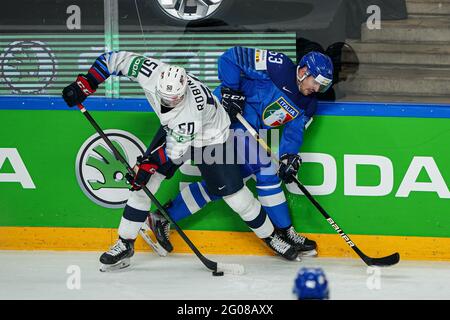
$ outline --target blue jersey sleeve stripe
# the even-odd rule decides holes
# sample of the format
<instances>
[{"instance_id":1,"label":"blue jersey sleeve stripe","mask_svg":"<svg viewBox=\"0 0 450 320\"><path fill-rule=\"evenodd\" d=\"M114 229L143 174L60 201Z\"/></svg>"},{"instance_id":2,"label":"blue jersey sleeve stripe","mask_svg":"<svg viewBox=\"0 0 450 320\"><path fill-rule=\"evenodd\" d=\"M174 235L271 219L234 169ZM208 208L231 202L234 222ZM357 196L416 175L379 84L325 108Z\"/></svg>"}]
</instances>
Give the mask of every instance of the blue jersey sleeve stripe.
<instances>
[{"instance_id":1,"label":"blue jersey sleeve stripe","mask_svg":"<svg viewBox=\"0 0 450 320\"><path fill-rule=\"evenodd\" d=\"M106 79L109 77L105 76L104 72L100 70L94 65L92 66L102 78Z\"/></svg>"},{"instance_id":2,"label":"blue jersey sleeve stripe","mask_svg":"<svg viewBox=\"0 0 450 320\"><path fill-rule=\"evenodd\" d=\"M102 70L103 70L105 74L109 75L110 73L108 69L105 64L101 63L101 62L98 58L94 64Z\"/></svg>"},{"instance_id":3,"label":"blue jersey sleeve stripe","mask_svg":"<svg viewBox=\"0 0 450 320\"><path fill-rule=\"evenodd\" d=\"M107 79L109 76L109 74L104 74L106 73L102 70L96 67L98 66L94 64L92 67L105 79Z\"/></svg>"},{"instance_id":4,"label":"blue jersey sleeve stripe","mask_svg":"<svg viewBox=\"0 0 450 320\"><path fill-rule=\"evenodd\" d=\"M97 61L106 68L107 68L105 54L102 54L101 56L97 58Z\"/></svg>"}]
</instances>

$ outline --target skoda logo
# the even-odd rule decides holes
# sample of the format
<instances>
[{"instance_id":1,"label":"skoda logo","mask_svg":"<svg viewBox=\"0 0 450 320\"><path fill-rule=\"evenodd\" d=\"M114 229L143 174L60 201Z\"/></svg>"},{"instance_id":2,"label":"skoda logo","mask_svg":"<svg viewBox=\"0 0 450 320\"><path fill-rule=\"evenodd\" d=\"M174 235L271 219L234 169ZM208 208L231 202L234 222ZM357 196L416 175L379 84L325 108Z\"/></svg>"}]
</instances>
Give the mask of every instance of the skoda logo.
<instances>
[{"instance_id":1,"label":"skoda logo","mask_svg":"<svg viewBox=\"0 0 450 320\"><path fill-rule=\"evenodd\" d=\"M85 195L98 205L109 208L123 208L125 205L129 196L129 190L130 186L125 177L127 171L124 165L120 161L116 159L113 153L103 140L98 134L94 134L84 142L79 151L75 162L77 180L81 188ZM137 157L145 152L145 145L136 137L128 132L120 130L105 130L105 133L119 152L127 161L132 167L135 163Z\"/></svg>"},{"instance_id":2,"label":"skoda logo","mask_svg":"<svg viewBox=\"0 0 450 320\"><path fill-rule=\"evenodd\" d=\"M207 0L209 1L201 0L158 0L159 5L163 9L165 13L173 18L179 19L187 21L193 21L202 19L206 18L214 13L220 6L223 0Z\"/></svg>"},{"instance_id":3,"label":"skoda logo","mask_svg":"<svg viewBox=\"0 0 450 320\"><path fill-rule=\"evenodd\" d=\"M45 89L51 85L55 79L57 62L54 54L42 41L27 41L14 41L8 45L0 56L0 76L10 89L12 94L34 94L45 93Z\"/></svg>"}]
</instances>

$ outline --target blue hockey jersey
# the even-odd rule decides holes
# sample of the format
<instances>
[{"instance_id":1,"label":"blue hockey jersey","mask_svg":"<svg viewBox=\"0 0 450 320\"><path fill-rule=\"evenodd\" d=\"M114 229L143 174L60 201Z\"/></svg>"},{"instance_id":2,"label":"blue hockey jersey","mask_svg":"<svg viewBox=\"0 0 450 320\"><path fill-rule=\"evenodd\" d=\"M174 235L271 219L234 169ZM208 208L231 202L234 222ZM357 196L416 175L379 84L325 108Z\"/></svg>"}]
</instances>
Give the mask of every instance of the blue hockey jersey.
<instances>
[{"instance_id":1,"label":"blue hockey jersey","mask_svg":"<svg viewBox=\"0 0 450 320\"><path fill-rule=\"evenodd\" d=\"M306 123L315 112L317 107L317 100L314 94L305 97L298 89L296 81L296 66L289 57L281 53L265 50L241 47L232 47L221 55L218 61L218 75L222 86L242 91L246 97L246 105L244 111L244 118L256 129L270 129L285 125L280 144L280 155L298 153L303 141L303 134ZM215 94L220 98L220 87L215 90Z\"/></svg>"}]
</instances>

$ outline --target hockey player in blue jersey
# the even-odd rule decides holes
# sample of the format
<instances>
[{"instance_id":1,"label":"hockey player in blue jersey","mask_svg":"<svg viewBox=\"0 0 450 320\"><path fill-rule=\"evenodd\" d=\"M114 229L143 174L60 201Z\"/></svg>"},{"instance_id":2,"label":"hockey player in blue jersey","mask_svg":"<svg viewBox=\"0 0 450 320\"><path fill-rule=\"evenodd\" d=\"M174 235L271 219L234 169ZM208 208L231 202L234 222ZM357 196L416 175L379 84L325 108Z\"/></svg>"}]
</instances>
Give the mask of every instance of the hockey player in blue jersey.
<instances>
[{"instance_id":1,"label":"hockey player in blue jersey","mask_svg":"<svg viewBox=\"0 0 450 320\"><path fill-rule=\"evenodd\" d=\"M324 92L331 86L333 77L333 66L330 57L317 52L307 53L296 66L285 54L271 51L240 47L233 47L221 55L218 61L218 73L221 84L214 92L232 119L232 128L246 130L235 117L239 112L256 130L278 128L284 125L279 151L280 165L278 169L271 163L261 159L257 144L249 142L248 136L236 133L235 137L242 140L238 146L244 146L244 150L236 150L245 158L240 170L244 177L254 175L256 179L256 188L259 200L283 238L296 248L303 255L317 255L316 243L297 233L293 227L286 199L282 189L280 179L285 183L292 183L302 162L299 153L302 144L305 127L315 113L317 106L316 92ZM209 193L204 182L190 184L166 207L173 220L178 221L198 211L209 202L220 198ZM169 225L157 211L152 215L149 223L162 247L171 247L168 236ZM255 162L254 155L258 155Z\"/></svg>"}]
</instances>

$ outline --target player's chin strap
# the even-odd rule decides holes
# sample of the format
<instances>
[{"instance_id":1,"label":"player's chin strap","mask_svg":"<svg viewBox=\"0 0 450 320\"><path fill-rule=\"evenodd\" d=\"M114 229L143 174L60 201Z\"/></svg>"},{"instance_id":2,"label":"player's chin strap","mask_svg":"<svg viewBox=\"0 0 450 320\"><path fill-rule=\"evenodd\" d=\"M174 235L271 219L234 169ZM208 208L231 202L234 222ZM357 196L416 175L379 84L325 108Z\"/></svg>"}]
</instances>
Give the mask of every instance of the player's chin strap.
<instances>
[{"instance_id":1,"label":"player's chin strap","mask_svg":"<svg viewBox=\"0 0 450 320\"><path fill-rule=\"evenodd\" d=\"M378 258L373 258L369 257L362 252L350 238L337 224L328 214L322 207L312 196L304 186L300 182L295 176L294 181L303 193L313 204L321 213L332 227L346 242L358 255L367 265L372 266L390 266L398 263L400 259L400 255L397 253L384 257ZM245 120L241 114L237 114L237 118L241 123L255 139L265 150L271 157L274 162L279 166L279 161L273 154L270 148L265 141L261 138L253 127Z\"/></svg>"},{"instance_id":2,"label":"player's chin strap","mask_svg":"<svg viewBox=\"0 0 450 320\"><path fill-rule=\"evenodd\" d=\"M179 234L180 236L195 254L207 269L212 270L214 275L221 272L239 275L244 273L244 267L239 264L232 264L218 263L210 260L203 255L192 242L178 225L175 223L166 210L145 185L142 189L169 222L171 222L175 229ZM85 108L82 104L78 104L77 106L94 128L113 153L116 159L122 163L130 174L135 175L134 171L127 161L116 148L87 110Z\"/></svg>"}]
</instances>

